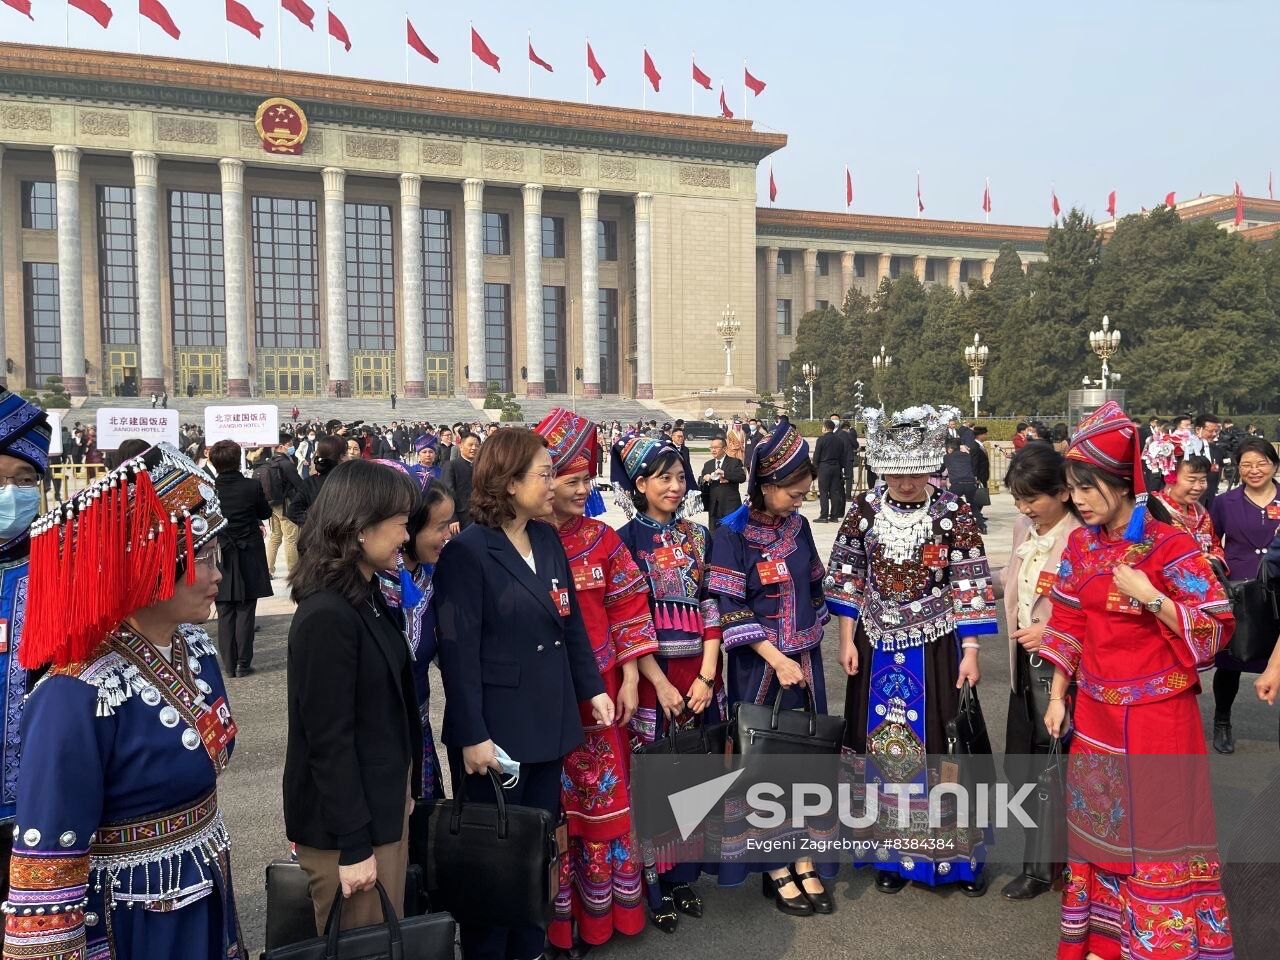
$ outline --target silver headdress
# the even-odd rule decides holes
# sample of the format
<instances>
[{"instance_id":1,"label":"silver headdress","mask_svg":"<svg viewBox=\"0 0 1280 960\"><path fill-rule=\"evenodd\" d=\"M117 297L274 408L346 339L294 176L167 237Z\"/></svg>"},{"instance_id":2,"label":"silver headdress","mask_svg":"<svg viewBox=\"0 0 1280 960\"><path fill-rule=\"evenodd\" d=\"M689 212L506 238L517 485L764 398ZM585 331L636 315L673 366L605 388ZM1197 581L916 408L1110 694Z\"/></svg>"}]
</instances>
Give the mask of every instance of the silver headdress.
<instances>
[{"instance_id":1,"label":"silver headdress","mask_svg":"<svg viewBox=\"0 0 1280 960\"><path fill-rule=\"evenodd\" d=\"M960 417L960 411L953 406L945 405L937 409L928 404L904 409L887 418L883 409L867 408L864 412L867 434L867 463L877 475L896 474L930 474L941 470L950 425Z\"/></svg>"}]
</instances>

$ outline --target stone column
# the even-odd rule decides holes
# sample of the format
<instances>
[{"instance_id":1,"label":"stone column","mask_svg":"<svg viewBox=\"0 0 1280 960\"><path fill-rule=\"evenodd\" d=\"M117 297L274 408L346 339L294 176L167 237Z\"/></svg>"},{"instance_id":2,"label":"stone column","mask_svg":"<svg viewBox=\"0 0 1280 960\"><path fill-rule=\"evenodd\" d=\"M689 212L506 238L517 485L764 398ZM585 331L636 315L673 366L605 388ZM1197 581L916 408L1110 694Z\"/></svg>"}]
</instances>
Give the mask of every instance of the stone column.
<instances>
[{"instance_id":1,"label":"stone column","mask_svg":"<svg viewBox=\"0 0 1280 960\"><path fill-rule=\"evenodd\" d=\"M947 281L949 286L958 293L960 289L960 278L961 258L957 257L952 257L948 262L948 268Z\"/></svg>"},{"instance_id":2,"label":"stone column","mask_svg":"<svg viewBox=\"0 0 1280 960\"><path fill-rule=\"evenodd\" d=\"M878 289L881 283L887 278L891 277L891 265L892 255L888 253L882 253L878 255L877 264L876 289Z\"/></svg>"},{"instance_id":3,"label":"stone column","mask_svg":"<svg viewBox=\"0 0 1280 960\"><path fill-rule=\"evenodd\" d=\"M816 282L817 250L810 248L803 251L803 314L816 309Z\"/></svg>"},{"instance_id":4,"label":"stone column","mask_svg":"<svg viewBox=\"0 0 1280 960\"><path fill-rule=\"evenodd\" d=\"M652 291L651 287L652 281L652 226L651 221L653 196L649 193L638 193L635 203L636 240L637 340L637 399L653 399L652 348Z\"/></svg>"},{"instance_id":5,"label":"stone column","mask_svg":"<svg viewBox=\"0 0 1280 960\"><path fill-rule=\"evenodd\" d=\"M777 319L778 295L777 289L779 248L770 245L765 252L766 267L765 274L765 320L763 334L763 353L765 364L764 376L761 387L762 392L772 392L776 386L777 354L778 342Z\"/></svg>"},{"instance_id":6,"label":"stone column","mask_svg":"<svg viewBox=\"0 0 1280 960\"><path fill-rule=\"evenodd\" d=\"M983 261L982 272L982 278L984 285L990 285L994 270L996 259L988 259Z\"/></svg>"},{"instance_id":7,"label":"stone column","mask_svg":"<svg viewBox=\"0 0 1280 960\"><path fill-rule=\"evenodd\" d=\"M915 256L913 265L915 277L922 285L926 282L927 268L927 256Z\"/></svg>"},{"instance_id":8,"label":"stone column","mask_svg":"<svg viewBox=\"0 0 1280 960\"><path fill-rule=\"evenodd\" d=\"M487 386L486 348L484 322L484 303L483 202L484 180L469 177L463 183L464 203L465 282L467 301L468 378L467 393L468 398L484 398Z\"/></svg>"},{"instance_id":9,"label":"stone column","mask_svg":"<svg viewBox=\"0 0 1280 960\"><path fill-rule=\"evenodd\" d=\"M221 180L221 201L223 233L224 307L226 334L227 396L241 398L250 396L248 315L247 294L251 281L246 274L246 236L244 210L244 163L237 159L226 158L219 161Z\"/></svg>"},{"instance_id":10,"label":"stone column","mask_svg":"<svg viewBox=\"0 0 1280 960\"><path fill-rule=\"evenodd\" d=\"M136 151L132 153L134 172L136 267L137 271L140 359L140 391L143 395L166 392L163 359L163 332L160 303L160 281L161 259L159 229L158 157L152 152Z\"/></svg>"},{"instance_id":11,"label":"stone column","mask_svg":"<svg viewBox=\"0 0 1280 960\"><path fill-rule=\"evenodd\" d=\"M79 165L81 153L75 146L53 146L57 189L57 228L62 379L67 392L74 396L87 396L86 384L80 220L80 184Z\"/></svg>"},{"instance_id":12,"label":"stone column","mask_svg":"<svg viewBox=\"0 0 1280 960\"><path fill-rule=\"evenodd\" d=\"M841 255L841 298L838 306L842 309L849 292L853 288L855 277L855 253L851 251L844 251Z\"/></svg>"},{"instance_id":13,"label":"stone column","mask_svg":"<svg viewBox=\"0 0 1280 960\"><path fill-rule=\"evenodd\" d=\"M540 184L527 184L522 187L524 226L523 234L524 248L524 285L526 344L526 396L533 398L545 398L545 352L542 277L541 223L542 219L541 203L543 188Z\"/></svg>"},{"instance_id":14,"label":"stone column","mask_svg":"<svg viewBox=\"0 0 1280 960\"><path fill-rule=\"evenodd\" d=\"M400 178L400 239L402 330L399 340L404 372L401 394L407 398L421 398L425 396L424 319L420 194L421 176L414 174L402 174Z\"/></svg>"},{"instance_id":15,"label":"stone column","mask_svg":"<svg viewBox=\"0 0 1280 960\"><path fill-rule=\"evenodd\" d=\"M579 190L581 231L581 308L583 331L582 339L584 382L582 395L587 398L598 398L601 394L599 331L598 229L598 213L599 191L593 187Z\"/></svg>"},{"instance_id":16,"label":"stone column","mask_svg":"<svg viewBox=\"0 0 1280 960\"><path fill-rule=\"evenodd\" d=\"M326 324L328 379L329 396L340 397L350 396L350 354L348 349L345 245L345 169L327 167L322 170L325 212L325 266L324 277L327 320Z\"/></svg>"}]
</instances>

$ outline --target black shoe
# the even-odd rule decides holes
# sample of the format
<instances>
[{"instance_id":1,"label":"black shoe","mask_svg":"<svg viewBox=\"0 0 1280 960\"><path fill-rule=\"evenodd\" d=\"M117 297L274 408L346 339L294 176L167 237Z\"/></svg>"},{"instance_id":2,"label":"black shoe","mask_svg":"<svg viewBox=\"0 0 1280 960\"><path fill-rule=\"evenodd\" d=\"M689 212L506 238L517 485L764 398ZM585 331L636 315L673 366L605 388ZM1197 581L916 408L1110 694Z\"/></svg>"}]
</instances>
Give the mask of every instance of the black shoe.
<instances>
[{"instance_id":1,"label":"black shoe","mask_svg":"<svg viewBox=\"0 0 1280 960\"><path fill-rule=\"evenodd\" d=\"M1034 899L1038 896L1051 890L1052 885L1036 878L1023 874L1016 877L1003 887L1001 892L1002 896L1012 901L1022 901Z\"/></svg>"},{"instance_id":2,"label":"black shoe","mask_svg":"<svg viewBox=\"0 0 1280 960\"><path fill-rule=\"evenodd\" d=\"M959 887L962 894L968 897L975 898L984 896L987 891L988 883L986 876L984 872L972 881L961 881Z\"/></svg>"},{"instance_id":3,"label":"black shoe","mask_svg":"<svg viewBox=\"0 0 1280 960\"><path fill-rule=\"evenodd\" d=\"M908 879L892 871L878 871L874 888L879 892L887 894L895 894L903 889L909 883Z\"/></svg>"},{"instance_id":4,"label":"black shoe","mask_svg":"<svg viewBox=\"0 0 1280 960\"><path fill-rule=\"evenodd\" d=\"M1213 743L1214 749L1221 754L1233 754L1235 749L1232 727L1230 721L1215 721Z\"/></svg>"},{"instance_id":5,"label":"black shoe","mask_svg":"<svg viewBox=\"0 0 1280 960\"><path fill-rule=\"evenodd\" d=\"M816 518L815 522L828 522L828 517L824 516L820 516Z\"/></svg>"},{"instance_id":6,"label":"black shoe","mask_svg":"<svg viewBox=\"0 0 1280 960\"><path fill-rule=\"evenodd\" d=\"M815 913L825 915L834 913L834 901L830 892L826 889L820 876L814 869L797 874L793 869L792 874L804 895L809 901ZM816 879L822 887L821 893L811 893L803 886L806 879Z\"/></svg>"},{"instance_id":7,"label":"black shoe","mask_svg":"<svg viewBox=\"0 0 1280 960\"><path fill-rule=\"evenodd\" d=\"M679 917L673 898L665 894L661 899L661 904L658 910L651 915L652 922L658 929L665 933L674 933L678 927Z\"/></svg>"},{"instance_id":8,"label":"black shoe","mask_svg":"<svg viewBox=\"0 0 1280 960\"><path fill-rule=\"evenodd\" d=\"M255 671L255 669L247 665L239 665L233 675L233 676L246 677L252 675Z\"/></svg>"},{"instance_id":9,"label":"black shoe","mask_svg":"<svg viewBox=\"0 0 1280 960\"><path fill-rule=\"evenodd\" d=\"M702 918L704 906L703 902L694 889L689 884L680 884L672 887L670 893L678 910L682 913L698 919Z\"/></svg>"},{"instance_id":10,"label":"black shoe","mask_svg":"<svg viewBox=\"0 0 1280 960\"><path fill-rule=\"evenodd\" d=\"M237 669L233 664L229 670L227 676L231 678L237 677Z\"/></svg>"},{"instance_id":11,"label":"black shoe","mask_svg":"<svg viewBox=\"0 0 1280 960\"><path fill-rule=\"evenodd\" d=\"M783 896L779 891L780 886L784 887L796 882L789 876L780 881L775 881L767 872L762 875L762 892L765 897L773 899L778 910L783 913L794 916L806 916L814 914L814 906L800 889L794 897L788 898Z\"/></svg>"},{"instance_id":12,"label":"black shoe","mask_svg":"<svg viewBox=\"0 0 1280 960\"><path fill-rule=\"evenodd\" d=\"M587 943L578 941L573 944L565 955L570 960L582 960L592 951L592 945Z\"/></svg>"}]
</instances>

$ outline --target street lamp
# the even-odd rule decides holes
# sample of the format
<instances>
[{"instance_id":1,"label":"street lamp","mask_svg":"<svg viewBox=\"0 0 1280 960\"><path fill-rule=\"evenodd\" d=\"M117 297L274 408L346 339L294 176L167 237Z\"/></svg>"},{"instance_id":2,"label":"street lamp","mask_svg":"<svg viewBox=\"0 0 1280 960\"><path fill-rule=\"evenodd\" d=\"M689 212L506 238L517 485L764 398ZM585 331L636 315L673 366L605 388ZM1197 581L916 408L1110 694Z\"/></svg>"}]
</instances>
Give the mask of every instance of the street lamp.
<instances>
[{"instance_id":1,"label":"street lamp","mask_svg":"<svg viewBox=\"0 0 1280 960\"><path fill-rule=\"evenodd\" d=\"M972 374L969 380L969 387L970 397L974 405L974 419L979 416L979 404L984 391L984 379L981 373L987 362L989 349L987 345L981 343L980 333L975 333L973 343L965 347L963 351L964 358L971 370Z\"/></svg>"},{"instance_id":2,"label":"street lamp","mask_svg":"<svg viewBox=\"0 0 1280 960\"><path fill-rule=\"evenodd\" d=\"M812 422L814 418L813 391L813 385L820 375L820 369L817 363L806 362L802 364L802 378L808 387L809 395L809 418Z\"/></svg>"},{"instance_id":3,"label":"street lamp","mask_svg":"<svg viewBox=\"0 0 1280 960\"><path fill-rule=\"evenodd\" d=\"M882 344L878 355L873 355L871 361L874 371L877 375L883 372L887 373L893 362L893 356L886 354L886 349L884 344ZM879 401L882 411L884 407L884 402L882 396L882 391L877 391Z\"/></svg>"},{"instance_id":4,"label":"street lamp","mask_svg":"<svg viewBox=\"0 0 1280 960\"><path fill-rule=\"evenodd\" d=\"M726 305L721 318L717 323L717 330L724 344L726 363L724 381L724 386L733 386L732 355L733 344L741 328L741 323L730 306Z\"/></svg>"},{"instance_id":5,"label":"street lamp","mask_svg":"<svg viewBox=\"0 0 1280 960\"><path fill-rule=\"evenodd\" d=\"M1089 344L1091 349L1102 361L1100 386L1103 391L1107 390L1109 377L1118 380L1119 376L1111 377L1109 369L1109 360L1118 353L1121 337L1119 329L1112 330L1108 316L1104 315L1101 330L1089 332Z\"/></svg>"}]
</instances>

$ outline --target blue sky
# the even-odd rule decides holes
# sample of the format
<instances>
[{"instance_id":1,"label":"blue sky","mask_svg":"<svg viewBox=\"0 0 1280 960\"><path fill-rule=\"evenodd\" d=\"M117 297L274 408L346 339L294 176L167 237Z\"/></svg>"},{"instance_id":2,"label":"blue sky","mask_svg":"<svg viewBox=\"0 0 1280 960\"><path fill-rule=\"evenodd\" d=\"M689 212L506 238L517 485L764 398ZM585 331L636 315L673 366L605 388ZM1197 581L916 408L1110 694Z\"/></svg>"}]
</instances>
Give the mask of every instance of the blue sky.
<instances>
[{"instance_id":1,"label":"blue sky","mask_svg":"<svg viewBox=\"0 0 1280 960\"><path fill-rule=\"evenodd\" d=\"M535 96L581 101L586 91L584 38L588 36L609 77L591 92L592 103L641 106L641 47L646 44L663 76L661 93L648 95L649 109L690 112L690 52L716 85L713 92L697 90L697 112L714 116L722 78L732 110L742 115L742 59L769 87L747 107L757 126L787 133L790 145L773 158L780 207L843 210L843 167L848 162L855 180L855 213L914 216L915 174L920 169L927 217L979 220L984 177L991 178L992 222L1047 223L1052 184L1062 202L1103 218L1107 191L1117 188L1121 213L1156 204L1171 189L1181 198L1230 190L1238 177L1247 195L1266 196L1268 170L1280 167L1280 131L1273 119L1280 64L1268 47L1280 33L1280 4L1272 0L1084 0L1041 2L770 2L525 3L489 0L450 4L395 0L331 0L354 41L350 54L333 44L334 74L401 81L405 79L404 13L441 60L438 66L411 54L408 77L416 84L466 88L470 80L469 19L502 59L502 74L476 63L475 89L523 96L527 93L526 31L555 74L534 67ZM174 42L147 20L141 26L143 53L222 61L226 55L221 0L163 0L184 34ZM72 45L131 51L137 47L136 0L106 0L116 13L107 31L74 9L70 18ZM68 21L63 0L33 0L35 23L0 5L0 39L63 45ZM326 71L325 14L321 0L307 0L317 12L314 34L285 13L281 21L285 68ZM274 66L276 55L276 0L243 0L265 27L262 41L233 27L228 34L232 62ZM767 170L761 166L757 194L767 203Z\"/></svg>"}]
</instances>

